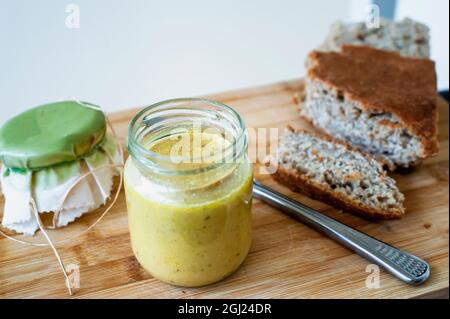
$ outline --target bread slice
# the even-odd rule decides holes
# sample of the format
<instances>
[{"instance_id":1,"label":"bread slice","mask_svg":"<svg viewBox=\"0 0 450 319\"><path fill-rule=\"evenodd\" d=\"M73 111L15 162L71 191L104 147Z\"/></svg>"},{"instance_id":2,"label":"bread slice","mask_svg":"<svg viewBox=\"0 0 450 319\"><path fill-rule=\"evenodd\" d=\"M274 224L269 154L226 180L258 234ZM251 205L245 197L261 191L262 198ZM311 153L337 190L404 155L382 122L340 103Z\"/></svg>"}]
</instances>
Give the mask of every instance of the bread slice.
<instances>
[{"instance_id":1,"label":"bread slice","mask_svg":"<svg viewBox=\"0 0 450 319\"><path fill-rule=\"evenodd\" d=\"M395 22L387 19L381 18L379 28L368 28L365 22L353 23L349 23L337 22L332 25L329 33L324 43L320 48L321 50L332 51L340 51L340 47L345 44L360 45L364 45L386 50L398 51L402 56L410 57L427 58L430 56L429 33L428 27L420 23L408 18Z\"/></svg>"},{"instance_id":2,"label":"bread slice","mask_svg":"<svg viewBox=\"0 0 450 319\"><path fill-rule=\"evenodd\" d=\"M437 153L439 148L437 138L437 109L436 76L434 62L427 59L404 58L397 53L361 46L350 46L344 45L340 52L325 52L315 51L309 54L306 86L303 99L300 103L300 115L331 136L345 141L358 148L390 163L390 168L415 166L424 159Z\"/></svg>"},{"instance_id":3,"label":"bread slice","mask_svg":"<svg viewBox=\"0 0 450 319\"><path fill-rule=\"evenodd\" d=\"M394 180L387 176L380 163L369 156L365 155L341 141L336 141L329 137L321 136L303 131L295 131L290 127L281 138L277 152L278 168L274 175L275 179L291 188L292 190L304 193L310 197L324 202L336 207L365 217L385 219L401 218L405 214L404 201L404 196L398 189Z\"/></svg>"}]
</instances>

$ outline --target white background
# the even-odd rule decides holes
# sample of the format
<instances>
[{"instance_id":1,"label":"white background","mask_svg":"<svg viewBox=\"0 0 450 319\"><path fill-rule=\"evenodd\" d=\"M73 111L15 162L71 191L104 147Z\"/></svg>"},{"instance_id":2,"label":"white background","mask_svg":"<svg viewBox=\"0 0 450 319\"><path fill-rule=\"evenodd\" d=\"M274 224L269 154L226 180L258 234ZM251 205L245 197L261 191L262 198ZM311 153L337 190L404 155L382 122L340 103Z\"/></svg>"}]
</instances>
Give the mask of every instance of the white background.
<instances>
[{"instance_id":1,"label":"white background","mask_svg":"<svg viewBox=\"0 0 450 319\"><path fill-rule=\"evenodd\" d=\"M323 41L330 24L336 20L364 20L365 0L318 0L310 1L292 0L276 1L210 0L170 1L52 0L30 1L0 0L0 125L12 116L32 106L72 97L98 104L111 111L150 104L168 98L203 95L221 91L252 86L301 77L304 73L303 61L308 52ZM426 23L431 27L433 58L438 61L439 88L448 88L449 17L448 0L398 0L398 17L410 16ZM68 29L65 24L66 6L72 2L80 7L80 29Z\"/></svg>"}]
</instances>

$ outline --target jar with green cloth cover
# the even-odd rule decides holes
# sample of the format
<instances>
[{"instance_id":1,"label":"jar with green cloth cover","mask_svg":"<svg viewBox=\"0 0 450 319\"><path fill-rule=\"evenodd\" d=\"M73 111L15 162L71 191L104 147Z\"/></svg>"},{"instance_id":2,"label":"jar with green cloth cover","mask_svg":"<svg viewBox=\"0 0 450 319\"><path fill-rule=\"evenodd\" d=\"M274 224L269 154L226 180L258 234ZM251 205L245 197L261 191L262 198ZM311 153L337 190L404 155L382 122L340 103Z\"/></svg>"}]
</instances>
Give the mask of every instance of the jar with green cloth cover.
<instances>
[{"instance_id":1,"label":"jar with green cloth cover","mask_svg":"<svg viewBox=\"0 0 450 319\"><path fill-rule=\"evenodd\" d=\"M112 138L107 133L106 116L99 107L89 103L69 100L39 106L22 113L6 122L0 129L0 160L2 164L0 175L1 187L5 200L2 225L7 228L26 235L32 235L40 228L29 201L33 201L39 214L54 212L53 227L62 227L86 213L94 210L106 203L110 196L114 178L120 171L117 167L123 162L123 158Z\"/></svg>"}]
</instances>

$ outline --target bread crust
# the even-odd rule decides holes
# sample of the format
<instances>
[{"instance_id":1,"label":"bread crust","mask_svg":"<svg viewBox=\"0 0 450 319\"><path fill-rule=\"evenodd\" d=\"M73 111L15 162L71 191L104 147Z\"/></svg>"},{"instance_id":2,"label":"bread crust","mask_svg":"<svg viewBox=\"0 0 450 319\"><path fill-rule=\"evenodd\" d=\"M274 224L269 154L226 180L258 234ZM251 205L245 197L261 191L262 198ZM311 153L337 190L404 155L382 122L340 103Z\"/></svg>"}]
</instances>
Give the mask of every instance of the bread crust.
<instances>
[{"instance_id":1,"label":"bread crust","mask_svg":"<svg viewBox=\"0 0 450 319\"><path fill-rule=\"evenodd\" d=\"M340 52L328 52L314 51L309 54L309 66L307 74L308 80L317 81L337 94L341 94L349 101L356 101L363 111L391 113L396 116L404 127L421 141L424 157L430 157L439 151L437 136L437 126L438 122L435 63L428 59L423 59L402 57L396 52L381 50L366 46L343 45Z\"/></svg>"},{"instance_id":2,"label":"bread crust","mask_svg":"<svg viewBox=\"0 0 450 319\"><path fill-rule=\"evenodd\" d=\"M374 208L365 206L354 201L349 200L347 197L337 192L335 192L312 180L303 175L299 174L293 170L288 170L280 166L279 166L276 172L273 176L275 180L285 185L295 192L300 192L314 199L318 200L345 211L353 213L366 218L389 219L398 219L404 217L404 212L397 210L386 211L374 209Z\"/></svg>"},{"instance_id":3,"label":"bread crust","mask_svg":"<svg viewBox=\"0 0 450 319\"><path fill-rule=\"evenodd\" d=\"M311 179L295 170L289 170L278 164L278 169L273 175L274 179L290 188L291 190L303 193L310 197L321 201L341 209L367 218L388 219L398 219L404 217L405 210L393 209L388 211L374 208L359 202L350 200L347 196L333 190L326 186ZM334 144L338 144L344 146L349 151L356 152L368 159L376 159L372 156L360 151L344 141L334 139L333 137L310 132L305 130L296 130L291 126L287 125L287 129L297 133L304 132L311 136L316 137Z\"/></svg>"}]
</instances>

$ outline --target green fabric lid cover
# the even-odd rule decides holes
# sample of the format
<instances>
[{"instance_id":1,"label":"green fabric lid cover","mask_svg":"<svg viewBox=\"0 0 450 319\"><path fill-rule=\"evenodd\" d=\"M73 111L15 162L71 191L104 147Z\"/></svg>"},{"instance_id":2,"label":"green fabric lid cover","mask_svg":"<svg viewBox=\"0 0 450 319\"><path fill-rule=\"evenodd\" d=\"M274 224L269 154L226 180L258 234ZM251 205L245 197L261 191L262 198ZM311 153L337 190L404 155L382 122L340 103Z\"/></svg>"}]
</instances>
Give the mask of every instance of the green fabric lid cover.
<instances>
[{"instance_id":1,"label":"green fabric lid cover","mask_svg":"<svg viewBox=\"0 0 450 319\"><path fill-rule=\"evenodd\" d=\"M104 113L95 105L83 102L69 101L63 101L35 107L7 121L0 130L0 159L8 168L25 169L37 169L75 160L88 153L104 139L106 132L106 122Z\"/></svg>"}]
</instances>

